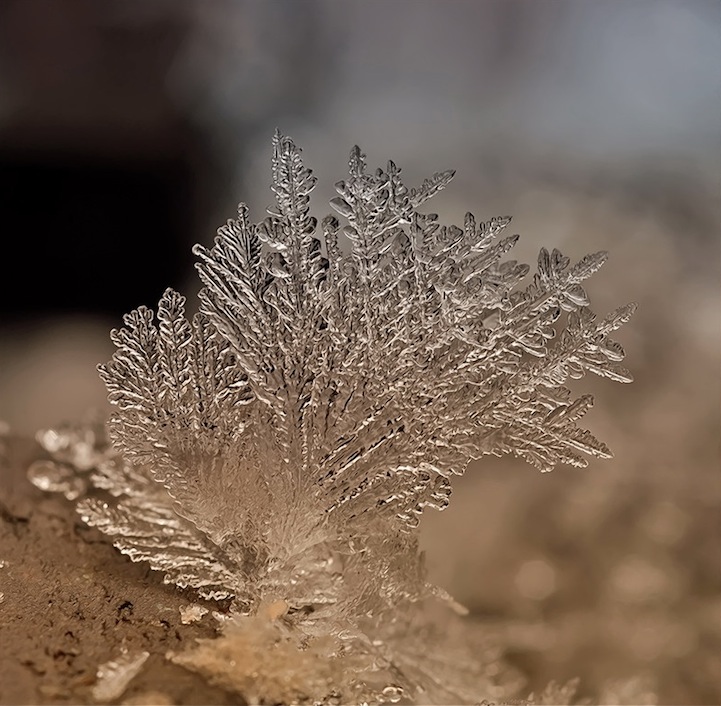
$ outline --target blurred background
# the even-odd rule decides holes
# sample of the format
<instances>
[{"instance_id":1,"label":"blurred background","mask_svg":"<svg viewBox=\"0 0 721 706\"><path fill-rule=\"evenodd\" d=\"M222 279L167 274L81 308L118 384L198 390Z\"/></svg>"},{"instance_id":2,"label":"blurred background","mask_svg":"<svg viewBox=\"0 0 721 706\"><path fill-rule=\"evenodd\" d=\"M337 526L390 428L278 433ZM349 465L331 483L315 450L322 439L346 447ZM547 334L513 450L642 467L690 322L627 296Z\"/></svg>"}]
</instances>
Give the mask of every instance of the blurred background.
<instances>
[{"instance_id":1,"label":"blurred background","mask_svg":"<svg viewBox=\"0 0 721 706\"><path fill-rule=\"evenodd\" d=\"M3 275L0 279L0 418L21 435L104 407L104 392L94 368L112 354L107 331L139 304L155 305L166 285L194 294L192 243L207 243L243 199L259 221L271 199L269 184L270 139L275 126L296 139L319 178L315 215L322 216L334 182L344 175L349 147L358 142L375 166L392 157L412 184L445 167L458 170L452 189L437 198L434 210L455 223L470 209L481 219L510 213L522 237L517 256L532 262L540 246L558 247L574 258L603 248L612 258L588 288L599 313L634 299L641 308L620 338L637 381L630 387L585 380L581 388L599 394L588 425L617 452L615 460L542 476L514 460L490 460L471 468L458 485L449 511L424 518L423 533L431 577L500 631L507 655L538 691L550 679L581 677L581 693L603 703L720 703L716 680L721 672L721 485L719 444L721 387L721 2L711 0L144 0L0 0L0 212Z\"/></svg>"}]
</instances>

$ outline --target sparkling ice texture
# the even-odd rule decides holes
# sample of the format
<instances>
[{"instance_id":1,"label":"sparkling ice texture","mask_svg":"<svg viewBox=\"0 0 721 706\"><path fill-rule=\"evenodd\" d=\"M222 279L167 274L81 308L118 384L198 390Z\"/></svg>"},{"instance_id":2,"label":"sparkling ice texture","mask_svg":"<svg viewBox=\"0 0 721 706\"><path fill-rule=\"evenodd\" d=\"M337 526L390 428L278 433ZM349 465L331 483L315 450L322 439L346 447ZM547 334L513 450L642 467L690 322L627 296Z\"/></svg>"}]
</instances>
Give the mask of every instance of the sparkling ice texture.
<instances>
[{"instance_id":1,"label":"sparkling ice texture","mask_svg":"<svg viewBox=\"0 0 721 706\"><path fill-rule=\"evenodd\" d=\"M212 248L195 246L200 278L199 313L187 320L184 297L168 288L155 311L143 306L124 316L124 327L111 333L117 352L100 370L115 411L108 425L112 447L81 450L84 464L73 464L94 490L77 503L82 519L111 536L119 550L164 572L169 582L195 588L206 598L232 597L238 614L258 615L263 606L283 606L270 624L291 621L304 635L329 635L381 655L370 662L390 679L378 681L377 701L406 685L430 700L478 699L479 691L445 690L417 664L433 656L388 656L395 635L411 634L412 606L432 597L452 599L426 582L416 529L422 511L448 505L452 477L480 456L512 453L545 472L560 463L584 467L587 456L611 457L606 446L577 424L594 401L588 394L575 398L564 384L589 372L625 383L632 377L620 364L624 350L608 337L632 316L632 304L597 319L582 284L606 261L605 253L592 254L573 264L557 250L539 252L536 274L526 282L530 267L505 258L519 236L506 234L509 217L478 223L469 212L461 227L440 225L436 215L418 210L451 181L454 172L437 173L417 188L405 187L395 164L370 172L358 147L351 150L349 176L336 184L335 212L318 225L308 202L315 180L294 143L277 132L273 140L272 187L276 202L265 221L252 223L245 206L220 230ZM39 487L55 485L69 496L76 490L64 473L45 479L35 474ZM61 445L62 437L49 435L46 446ZM427 628L418 638L430 651Z\"/></svg>"}]
</instances>

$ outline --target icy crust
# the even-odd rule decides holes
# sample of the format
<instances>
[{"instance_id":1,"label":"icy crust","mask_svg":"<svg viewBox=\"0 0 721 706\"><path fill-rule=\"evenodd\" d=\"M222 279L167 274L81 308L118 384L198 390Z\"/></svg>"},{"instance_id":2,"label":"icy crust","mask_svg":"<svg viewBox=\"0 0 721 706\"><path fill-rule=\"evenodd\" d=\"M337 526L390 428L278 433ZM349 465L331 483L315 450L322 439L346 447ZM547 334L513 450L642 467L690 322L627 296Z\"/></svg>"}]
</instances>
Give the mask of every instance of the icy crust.
<instances>
[{"instance_id":1,"label":"icy crust","mask_svg":"<svg viewBox=\"0 0 721 706\"><path fill-rule=\"evenodd\" d=\"M208 598L233 597L237 614L254 617L263 605L282 604L297 636L327 636L346 646L350 635L370 646L393 616L413 615L419 602L445 594L427 583L415 529L425 508L443 509L448 503L452 478L477 457L512 453L546 472L559 463L584 466L588 456L610 457L609 448L577 424L594 402L588 394L575 398L566 384L588 372L624 383L632 378L620 364L624 350L609 337L632 316L633 304L597 319L582 284L604 264L606 253L589 254L574 265L557 250L539 252L536 274L525 284L530 267L505 258L519 237L505 234L509 217L479 223L468 213L461 227L443 225L419 208L450 182L454 172L437 173L417 188L405 187L395 164L370 172L358 147L351 151L348 178L338 183L331 205L340 217L325 217L320 227L310 211L310 194L316 182L293 141L277 132L273 140L272 187L277 202L261 223L251 222L246 206L219 231L213 247L195 246L201 283L198 314L187 319L185 298L168 288L155 311L143 306L124 316L124 326L110 333L117 352L100 370L115 411L107 425L112 445L104 443L101 429L51 430L39 439L54 459L29 469L32 482L76 500L84 521L108 534L120 551L165 573L168 582L192 587ZM425 672L399 656L392 662L412 688L425 690Z\"/></svg>"}]
</instances>

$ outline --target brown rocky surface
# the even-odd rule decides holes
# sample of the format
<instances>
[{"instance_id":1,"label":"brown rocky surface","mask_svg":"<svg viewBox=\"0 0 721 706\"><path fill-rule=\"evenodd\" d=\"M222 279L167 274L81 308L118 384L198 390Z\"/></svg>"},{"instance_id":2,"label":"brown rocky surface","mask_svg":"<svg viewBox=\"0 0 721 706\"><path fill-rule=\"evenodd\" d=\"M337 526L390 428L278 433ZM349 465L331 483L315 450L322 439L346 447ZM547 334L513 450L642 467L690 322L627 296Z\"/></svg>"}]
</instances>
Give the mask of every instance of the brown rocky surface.
<instances>
[{"instance_id":1,"label":"brown rocky surface","mask_svg":"<svg viewBox=\"0 0 721 706\"><path fill-rule=\"evenodd\" d=\"M146 651L151 655L122 696L112 703L243 704L239 697L208 685L200 677L164 659L165 652L190 647L196 638L213 637L217 623L210 613L194 624L182 624L180 609L197 599L194 595L163 584L161 575L117 552L98 532L83 525L70 503L61 496L44 494L25 479L27 464L43 453L32 441L10 437L3 442L6 448L0 466L0 674L0 704L94 703L92 691L99 665L118 657L124 649L131 653ZM207 603L209 609L223 609L222 605Z\"/></svg>"}]
</instances>

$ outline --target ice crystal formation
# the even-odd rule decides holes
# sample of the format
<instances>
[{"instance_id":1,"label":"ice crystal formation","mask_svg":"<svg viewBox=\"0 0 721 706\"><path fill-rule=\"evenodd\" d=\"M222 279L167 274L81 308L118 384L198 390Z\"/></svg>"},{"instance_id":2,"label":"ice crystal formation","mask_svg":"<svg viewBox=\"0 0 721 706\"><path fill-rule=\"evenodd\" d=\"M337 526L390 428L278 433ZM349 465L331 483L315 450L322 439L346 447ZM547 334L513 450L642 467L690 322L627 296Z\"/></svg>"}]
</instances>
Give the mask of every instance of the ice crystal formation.
<instances>
[{"instance_id":1,"label":"ice crystal formation","mask_svg":"<svg viewBox=\"0 0 721 706\"><path fill-rule=\"evenodd\" d=\"M197 313L187 319L185 298L168 288L155 311L143 306L124 316L124 326L110 334L118 351L99 369L115 411L107 426L112 446L105 450L91 432L51 432L43 440L57 462L53 475L46 463L34 476L38 484L76 498L87 484L93 489L77 502L83 520L111 536L116 546L134 560L144 560L180 587L194 587L204 598L233 598L237 613L253 616L270 606L305 635L327 635L385 654L388 680L378 686L375 699L396 698L399 682L427 695L432 689L409 658L389 657L384 648L414 620L401 612L426 598L444 594L426 582L415 530L424 508L442 509L448 504L453 474L461 474L472 459L512 453L546 472L559 463L584 467L587 456L610 457L607 447L577 424L593 403L589 395L574 397L565 384L589 372L625 383L632 378L620 364L624 350L608 337L632 315L630 304L600 319L592 312L582 283L606 261L605 253L592 254L573 264L557 250L540 252L535 275L524 284L530 267L505 258L519 236L506 234L509 217L479 223L469 212L461 226L445 226L420 208L452 180L453 171L439 172L416 188L405 187L395 163L371 172L359 148L351 151L348 177L336 184L335 213L318 225L309 208L315 180L292 140L276 132L273 142L272 185L276 203L262 222L252 223L245 205L219 232L212 247L194 247L201 284ZM445 699L461 698L462 690L449 690Z\"/></svg>"}]
</instances>

